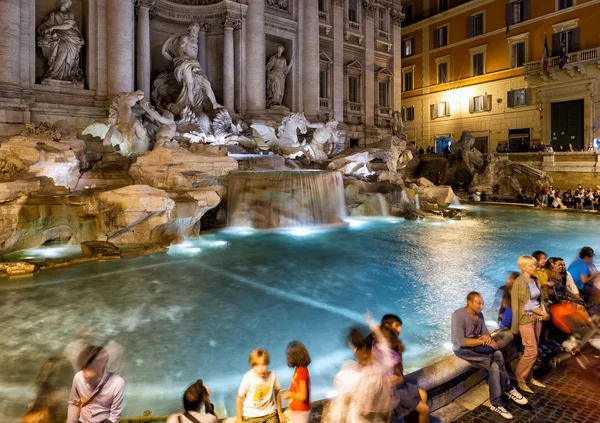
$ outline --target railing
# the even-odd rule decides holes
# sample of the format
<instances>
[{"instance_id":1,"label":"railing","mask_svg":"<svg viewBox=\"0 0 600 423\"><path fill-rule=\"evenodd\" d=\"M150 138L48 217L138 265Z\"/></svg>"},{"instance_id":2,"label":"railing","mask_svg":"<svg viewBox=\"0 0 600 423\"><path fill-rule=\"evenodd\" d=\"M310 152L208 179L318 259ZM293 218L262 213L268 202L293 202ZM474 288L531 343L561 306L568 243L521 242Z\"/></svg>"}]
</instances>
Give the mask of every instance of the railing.
<instances>
[{"instance_id":1,"label":"railing","mask_svg":"<svg viewBox=\"0 0 600 423\"><path fill-rule=\"evenodd\" d=\"M389 40L389 33L385 31L381 30L377 30L378 38L386 40Z\"/></svg>"},{"instance_id":2,"label":"railing","mask_svg":"<svg viewBox=\"0 0 600 423\"><path fill-rule=\"evenodd\" d=\"M328 17L326 12L321 12L320 10L319 15L319 20L322 21L326 22L327 21L327 17Z\"/></svg>"},{"instance_id":3,"label":"railing","mask_svg":"<svg viewBox=\"0 0 600 423\"><path fill-rule=\"evenodd\" d=\"M348 109L347 110L351 113L363 113L363 104L361 103L347 102Z\"/></svg>"},{"instance_id":4,"label":"railing","mask_svg":"<svg viewBox=\"0 0 600 423\"><path fill-rule=\"evenodd\" d=\"M383 115L390 116L392 111L392 108L388 106L378 106L379 110L378 114Z\"/></svg>"},{"instance_id":5,"label":"railing","mask_svg":"<svg viewBox=\"0 0 600 423\"><path fill-rule=\"evenodd\" d=\"M353 30L360 31L360 23L354 22L352 21L348 21L348 28Z\"/></svg>"},{"instance_id":6,"label":"railing","mask_svg":"<svg viewBox=\"0 0 600 423\"><path fill-rule=\"evenodd\" d=\"M595 48L589 49L566 54L566 64L575 64L598 60L600 56L600 46ZM539 61L531 62L524 64L524 74L533 74L542 72L542 60ZM559 67L561 60L561 56L553 56L548 59L548 68Z\"/></svg>"},{"instance_id":7,"label":"railing","mask_svg":"<svg viewBox=\"0 0 600 423\"><path fill-rule=\"evenodd\" d=\"M319 102L320 104L320 108L323 109L328 109L330 108L329 103L330 105L330 100L326 98L320 98Z\"/></svg>"}]
</instances>

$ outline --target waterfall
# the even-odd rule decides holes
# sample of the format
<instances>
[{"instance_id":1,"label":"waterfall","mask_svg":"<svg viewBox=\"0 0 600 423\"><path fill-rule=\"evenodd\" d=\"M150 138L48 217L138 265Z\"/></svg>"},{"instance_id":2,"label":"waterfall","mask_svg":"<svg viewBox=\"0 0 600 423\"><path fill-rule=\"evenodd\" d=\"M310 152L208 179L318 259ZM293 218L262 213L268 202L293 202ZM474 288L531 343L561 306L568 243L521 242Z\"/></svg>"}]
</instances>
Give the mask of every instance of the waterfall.
<instances>
[{"instance_id":1,"label":"waterfall","mask_svg":"<svg viewBox=\"0 0 600 423\"><path fill-rule=\"evenodd\" d=\"M378 194L375 194L378 200L380 208L381 216L388 217L390 216L389 208L389 204L386 199L386 197L382 194L380 193L376 193Z\"/></svg>"},{"instance_id":2,"label":"waterfall","mask_svg":"<svg viewBox=\"0 0 600 423\"><path fill-rule=\"evenodd\" d=\"M228 227L249 227L261 229L315 225L341 224L346 215L344 187L341 173L326 171L265 171L263 172L234 172L229 175L228 204Z\"/></svg>"},{"instance_id":3,"label":"waterfall","mask_svg":"<svg viewBox=\"0 0 600 423\"><path fill-rule=\"evenodd\" d=\"M449 207L452 208L461 208L462 206L458 197L459 196L454 195L454 196Z\"/></svg>"},{"instance_id":4,"label":"waterfall","mask_svg":"<svg viewBox=\"0 0 600 423\"><path fill-rule=\"evenodd\" d=\"M415 193L414 204L416 209L419 210L420 210L420 205L419 194L417 193Z\"/></svg>"}]
</instances>

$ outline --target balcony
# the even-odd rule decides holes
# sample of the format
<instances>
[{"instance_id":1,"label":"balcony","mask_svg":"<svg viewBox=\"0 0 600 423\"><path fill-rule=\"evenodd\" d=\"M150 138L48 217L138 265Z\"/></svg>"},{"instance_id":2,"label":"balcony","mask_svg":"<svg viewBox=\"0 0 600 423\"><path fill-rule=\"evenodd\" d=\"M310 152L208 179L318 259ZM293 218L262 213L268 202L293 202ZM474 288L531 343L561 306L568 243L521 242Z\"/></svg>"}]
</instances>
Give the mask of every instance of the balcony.
<instances>
[{"instance_id":1,"label":"balcony","mask_svg":"<svg viewBox=\"0 0 600 423\"><path fill-rule=\"evenodd\" d=\"M567 58L566 65L584 65L590 63L597 62L600 55L600 47L589 49L566 54ZM542 74L542 60L531 62L524 64L524 75ZM553 56L548 59L548 68L550 69L559 67L560 61L560 56Z\"/></svg>"},{"instance_id":2,"label":"balcony","mask_svg":"<svg viewBox=\"0 0 600 423\"><path fill-rule=\"evenodd\" d=\"M327 22L328 14L325 12L319 11L319 21L323 22Z\"/></svg>"},{"instance_id":3,"label":"balcony","mask_svg":"<svg viewBox=\"0 0 600 423\"><path fill-rule=\"evenodd\" d=\"M320 106L320 109L325 110L330 110L330 99L326 98L320 98L319 102Z\"/></svg>"},{"instance_id":4,"label":"balcony","mask_svg":"<svg viewBox=\"0 0 600 423\"><path fill-rule=\"evenodd\" d=\"M344 121L351 124L362 124L364 121L364 105L365 104L347 101L345 103L345 112Z\"/></svg>"},{"instance_id":5,"label":"balcony","mask_svg":"<svg viewBox=\"0 0 600 423\"><path fill-rule=\"evenodd\" d=\"M348 27L350 30L360 32L361 27L360 23L351 21L348 21Z\"/></svg>"},{"instance_id":6,"label":"balcony","mask_svg":"<svg viewBox=\"0 0 600 423\"><path fill-rule=\"evenodd\" d=\"M379 30L378 29L377 34L378 39L388 41L390 40L390 36L388 32L381 30Z\"/></svg>"}]
</instances>

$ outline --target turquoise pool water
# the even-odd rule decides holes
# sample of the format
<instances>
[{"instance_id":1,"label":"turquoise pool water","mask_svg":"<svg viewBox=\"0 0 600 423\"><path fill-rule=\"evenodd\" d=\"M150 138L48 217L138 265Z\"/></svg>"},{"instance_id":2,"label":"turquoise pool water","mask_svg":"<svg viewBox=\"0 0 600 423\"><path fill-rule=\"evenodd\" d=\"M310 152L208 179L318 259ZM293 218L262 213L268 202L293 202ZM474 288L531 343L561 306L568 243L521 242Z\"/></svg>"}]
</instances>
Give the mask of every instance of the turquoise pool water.
<instances>
[{"instance_id":1,"label":"turquoise pool water","mask_svg":"<svg viewBox=\"0 0 600 423\"><path fill-rule=\"evenodd\" d=\"M361 319L367 307L378 318L389 311L400 315L404 322L402 337L408 348L405 359L409 371L449 352L449 318L454 309L463 306L466 293L474 289L484 294L486 319L494 322L497 309L493 301L507 271L515 269L518 255L540 249L571 261L584 244L599 249L600 220L595 216L498 207L472 208L468 217L455 221L350 220L348 227L321 232L297 229L286 232L217 232L172 248L169 253L113 262L97 262L39 273L32 277L0 281L0 339L4 340L0 353L0 412L10 422L25 412L39 368L45 359L64 350L79 330L91 327L98 342L116 341L125 348L123 375L128 383L126 416L136 416L149 409L155 415L177 412L184 387L201 377L213 392L212 399L223 414L234 415L235 392L243 374L248 370L247 356L258 345L268 349L272 357L271 368L277 372L283 385L288 385L292 372L285 367L284 346L294 338L305 342L313 358L311 370L314 400L329 394L333 376L350 353L343 340L344 330ZM31 249L21 254L34 259L57 254L77 254L77 247Z\"/></svg>"}]
</instances>

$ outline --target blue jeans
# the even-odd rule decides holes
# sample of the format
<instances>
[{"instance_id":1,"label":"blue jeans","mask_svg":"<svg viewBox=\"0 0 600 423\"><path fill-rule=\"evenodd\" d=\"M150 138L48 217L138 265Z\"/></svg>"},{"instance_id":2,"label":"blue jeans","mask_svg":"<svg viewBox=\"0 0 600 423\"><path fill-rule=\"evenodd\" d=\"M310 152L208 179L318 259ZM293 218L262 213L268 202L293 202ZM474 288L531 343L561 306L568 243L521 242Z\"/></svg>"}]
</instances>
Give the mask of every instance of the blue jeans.
<instances>
[{"instance_id":1,"label":"blue jeans","mask_svg":"<svg viewBox=\"0 0 600 423\"><path fill-rule=\"evenodd\" d=\"M504 406L504 402L502 398L502 393L512 389L509 377L506 370L504 360L501 351L498 350L493 353L484 354L475 352L472 348L461 348L453 352L456 356L469 362L472 366L486 370L488 373L488 381L490 396L490 403L495 406Z\"/></svg>"}]
</instances>

